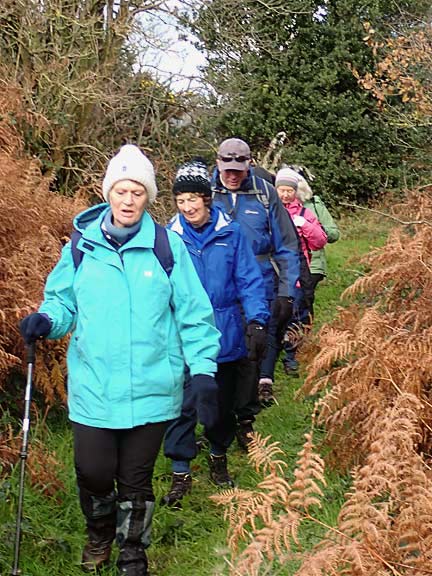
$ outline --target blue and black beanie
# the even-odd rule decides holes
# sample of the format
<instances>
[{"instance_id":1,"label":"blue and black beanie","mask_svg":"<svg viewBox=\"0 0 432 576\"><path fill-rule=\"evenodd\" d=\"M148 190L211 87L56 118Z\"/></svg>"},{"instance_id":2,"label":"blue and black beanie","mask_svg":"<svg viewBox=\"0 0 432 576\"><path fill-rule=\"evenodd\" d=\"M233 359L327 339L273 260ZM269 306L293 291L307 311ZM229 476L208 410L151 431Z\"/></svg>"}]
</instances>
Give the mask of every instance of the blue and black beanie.
<instances>
[{"instance_id":1,"label":"blue and black beanie","mask_svg":"<svg viewBox=\"0 0 432 576\"><path fill-rule=\"evenodd\" d=\"M210 198L212 194L210 178L208 171L207 165L204 159L200 157L197 157L183 164L178 168L173 186L173 194L176 195L188 192L191 193L197 193Z\"/></svg>"}]
</instances>

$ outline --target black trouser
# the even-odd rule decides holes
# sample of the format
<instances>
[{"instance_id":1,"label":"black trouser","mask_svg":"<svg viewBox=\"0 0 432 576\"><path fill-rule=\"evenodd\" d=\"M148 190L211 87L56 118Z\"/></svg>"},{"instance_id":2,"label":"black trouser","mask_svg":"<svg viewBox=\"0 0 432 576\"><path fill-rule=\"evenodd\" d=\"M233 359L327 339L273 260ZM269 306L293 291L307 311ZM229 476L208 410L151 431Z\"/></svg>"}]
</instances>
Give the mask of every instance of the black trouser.
<instances>
[{"instance_id":1,"label":"black trouser","mask_svg":"<svg viewBox=\"0 0 432 576\"><path fill-rule=\"evenodd\" d=\"M231 362L219 363L215 378L218 385L218 391L219 419L213 427L205 429L205 435L216 453L224 453L233 441L235 434L236 422L234 412L234 396L238 385L242 384L239 372L240 360ZM197 422L197 413L194 394L191 389L190 380L185 383L184 396L181 415L178 419L174 420L167 430L164 443L164 455L173 460L173 471L178 472L186 469L177 463L187 464L197 455L197 448L195 438L195 429Z\"/></svg>"},{"instance_id":2,"label":"black trouser","mask_svg":"<svg viewBox=\"0 0 432 576\"><path fill-rule=\"evenodd\" d=\"M325 276L323 274L319 273L312 273L310 274L311 280L311 291L312 295L311 300L309 304L309 311L311 318L312 319L314 315L313 305L314 301L315 293L316 288L319 282L323 280Z\"/></svg>"},{"instance_id":3,"label":"black trouser","mask_svg":"<svg viewBox=\"0 0 432 576\"><path fill-rule=\"evenodd\" d=\"M152 486L152 479L155 462L167 427L170 421L147 424L129 429L112 429L92 427L76 423L72 423L74 437L74 449L75 465L78 487L80 491L80 499L84 514L88 514L87 505L91 505L91 497L103 497L112 492L116 488L119 499L136 494L142 495L148 501L155 501Z\"/></svg>"},{"instance_id":4,"label":"black trouser","mask_svg":"<svg viewBox=\"0 0 432 576\"><path fill-rule=\"evenodd\" d=\"M255 416L261 411L261 406L258 400L258 384L260 367L258 362L249 360L248 358L244 358L239 361L238 372L238 381L235 392L235 412L238 422L248 421L255 422Z\"/></svg>"}]
</instances>

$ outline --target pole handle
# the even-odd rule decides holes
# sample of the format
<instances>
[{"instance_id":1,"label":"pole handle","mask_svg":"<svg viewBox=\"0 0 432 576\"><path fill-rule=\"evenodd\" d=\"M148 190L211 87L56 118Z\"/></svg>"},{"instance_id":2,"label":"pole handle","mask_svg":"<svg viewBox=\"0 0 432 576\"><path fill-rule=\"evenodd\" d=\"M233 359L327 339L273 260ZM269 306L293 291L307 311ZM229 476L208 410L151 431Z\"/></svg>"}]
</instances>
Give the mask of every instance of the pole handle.
<instances>
[{"instance_id":1,"label":"pole handle","mask_svg":"<svg viewBox=\"0 0 432 576\"><path fill-rule=\"evenodd\" d=\"M33 343L27 344L27 363L30 364L34 364L35 362L36 348L36 342L31 342Z\"/></svg>"}]
</instances>

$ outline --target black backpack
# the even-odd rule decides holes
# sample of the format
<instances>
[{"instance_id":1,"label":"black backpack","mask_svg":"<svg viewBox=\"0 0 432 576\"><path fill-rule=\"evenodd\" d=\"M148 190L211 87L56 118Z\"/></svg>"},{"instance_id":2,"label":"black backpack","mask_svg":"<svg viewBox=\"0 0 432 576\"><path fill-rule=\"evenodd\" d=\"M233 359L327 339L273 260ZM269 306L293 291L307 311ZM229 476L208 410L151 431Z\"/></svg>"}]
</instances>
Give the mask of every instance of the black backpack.
<instances>
[{"instance_id":1,"label":"black backpack","mask_svg":"<svg viewBox=\"0 0 432 576\"><path fill-rule=\"evenodd\" d=\"M169 278L174 266L174 258L166 229L155 222L155 242L153 250L156 257ZM82 236L82 234L76 230L71 234L71 248L74 265L76 270L80 264L85 253L78 247L78 243ZM85 241L84 246L93 251L93 246L89 243Z\"/></svg>"}]
</instances>

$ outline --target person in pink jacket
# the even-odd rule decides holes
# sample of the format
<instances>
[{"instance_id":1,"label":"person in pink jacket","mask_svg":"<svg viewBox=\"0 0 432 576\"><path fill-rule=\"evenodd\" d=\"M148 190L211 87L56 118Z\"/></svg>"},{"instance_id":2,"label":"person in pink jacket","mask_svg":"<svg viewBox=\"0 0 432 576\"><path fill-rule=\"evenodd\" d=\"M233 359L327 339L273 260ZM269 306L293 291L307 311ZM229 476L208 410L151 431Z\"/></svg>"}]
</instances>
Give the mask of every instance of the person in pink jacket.
<instances>
[{"instance_id":1,"label":"person in pink jacket","mask_svg":"<svg viewBox=\"0 0 432 576\"><path fill-rule=\"evenodd\" d=\"M275 186L282 203L290 215L296 227L299 236L304 259L303 265L308 269L311 259L311 251L322 249L327 242L327 235L315 215L308 208L304 207L301 193L298 188L299 176L295 171L289 168L283 168L276 174ZM286 374L298 376L298 363L295 356L305 326L311 323L311 304L313 300L313 294L310 294L310 287L301 285L299 292L299 296L294 303L293 316L286 329L283 343L278 341L275 346L268 346L267 354L261 366L259 388L268 392L267 397L274 399L273 394L274 368L282 345L285 351L284 366ZM303 280L310 271L306 270L300 275ZM270 401L263 405L270 405Z\"/></svg>"},{"instance_id":2,"label":"person in pink jacket","mask_svg":"<svg viewBox=\"0 0 432 576\"><path fill-rule=\"evenodd\" d=\"M298 174L290 168L285 168L278 171L275 184L279 196L284 206L289 213L297 229L301 242L302 249L308 263L310 265L311 255L311 251L323 248L327 242L327 235L315 215L307 208L303 206L304 198L301 197L301 192L298 188L299 180Z\"/></svg>"}]
</instances>

